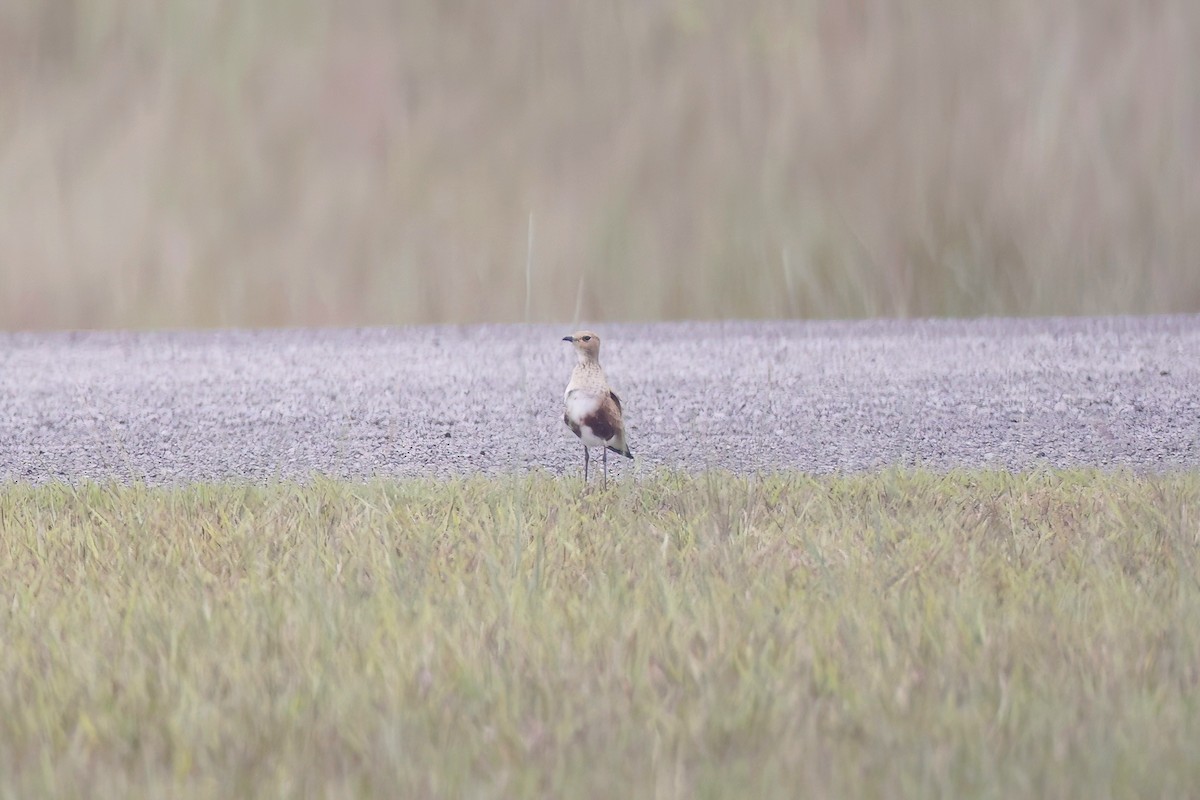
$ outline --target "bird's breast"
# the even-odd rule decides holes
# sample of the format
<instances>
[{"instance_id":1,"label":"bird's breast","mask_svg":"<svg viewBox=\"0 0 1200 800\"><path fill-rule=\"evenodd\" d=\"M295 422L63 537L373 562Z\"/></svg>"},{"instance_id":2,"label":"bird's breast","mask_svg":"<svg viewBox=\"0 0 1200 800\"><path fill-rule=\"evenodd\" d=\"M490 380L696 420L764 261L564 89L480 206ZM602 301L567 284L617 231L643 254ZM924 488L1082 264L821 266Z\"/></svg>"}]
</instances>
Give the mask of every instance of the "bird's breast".
<instances>
[{"instance_id":1,"label":"bird's breast","mask_svg":"<svg viewBox=\"0 0 1200 800\"><path fill-rule=\"evenodd\" d=\"M596 411L600 404L600 398L576 388L568 388L564 397L567 416L577 423Z\"/></svg>"}]
</instances>

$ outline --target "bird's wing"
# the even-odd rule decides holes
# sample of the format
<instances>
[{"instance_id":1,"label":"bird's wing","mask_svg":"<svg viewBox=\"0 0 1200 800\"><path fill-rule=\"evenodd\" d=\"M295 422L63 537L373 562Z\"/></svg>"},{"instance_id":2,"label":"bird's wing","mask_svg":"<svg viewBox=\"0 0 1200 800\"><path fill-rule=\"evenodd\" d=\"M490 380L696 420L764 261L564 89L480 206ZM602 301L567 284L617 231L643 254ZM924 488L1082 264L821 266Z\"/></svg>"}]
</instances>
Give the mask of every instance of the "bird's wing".
<instances>
[{"instance_id":1,"label":"bird's wing","mask_svg":"<svg viewBox=\"0 0 1200 800\"><path fill-rule=\"evenodd\" d=\"M601 404L597 416L603 416L608 424L608 431L612 435L602 437L606 440L608 449L630 458L634 457L627 443L623 419L623 413L619 397L610 390L609 395L609 401Z\"/></svg>"},{"instance_id":2,"label":"bird's wing","mask_svg":"<svg viewBox=\"0 0 1200 800\"><path fill-rule=\"evenodd\" d=\"M564 412L563 419L564 422L570 430L578 436L581 436L581 430L579 425L571 419L568 413Z\"/></svg>"},{"instance_id":3,"label":"bird's wing","mask_svg":"<svg viewBox=\"0 0 1200 800\"><path fill-rule=\"evenodd\" d=\"M622 413L619 405L612 396L606 398L593 410L580 420L582 424L587 425L598 438L607 441L623 435L623 428Z\"/></svg>"}]
</instances>

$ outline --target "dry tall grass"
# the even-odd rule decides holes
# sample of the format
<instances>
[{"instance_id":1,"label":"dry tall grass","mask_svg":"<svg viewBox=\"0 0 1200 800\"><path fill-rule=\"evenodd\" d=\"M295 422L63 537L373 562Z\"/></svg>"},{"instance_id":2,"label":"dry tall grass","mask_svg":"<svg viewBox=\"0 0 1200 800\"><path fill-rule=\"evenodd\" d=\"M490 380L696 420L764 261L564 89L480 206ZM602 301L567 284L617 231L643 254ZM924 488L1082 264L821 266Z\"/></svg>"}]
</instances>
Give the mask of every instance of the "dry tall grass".
<instances>
[{"instance_id":1,"label":"dry tall grass","mask_svg":"<svg viewBox=\"0 0 1200 800\"><path fill-rule=\"evenodd\" d=\"M266 0L19 0L0 7L0 307L3 327L419 322L591 318L1133 312L1200 310L1200 48L1200 6L1190 0L998 0L992 3L642 0L612 3ZM532 215L532 288L526 307L525 264Z\"/></svg>"}]
</instances>

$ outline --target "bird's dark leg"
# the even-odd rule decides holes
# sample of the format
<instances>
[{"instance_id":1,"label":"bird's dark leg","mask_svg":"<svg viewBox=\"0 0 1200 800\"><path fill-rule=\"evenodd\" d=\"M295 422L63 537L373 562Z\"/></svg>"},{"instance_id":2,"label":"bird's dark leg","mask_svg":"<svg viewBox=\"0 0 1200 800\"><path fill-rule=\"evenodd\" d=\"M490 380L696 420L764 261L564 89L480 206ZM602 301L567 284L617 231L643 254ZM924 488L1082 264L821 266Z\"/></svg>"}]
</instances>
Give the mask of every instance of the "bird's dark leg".
<instances>
[{"instance_id":1,"label":"bird's dark leg","mask_svg":"<svg viewBox=\"0 0 1200 800\"><path fill-rule=\"evenodd\" d=\"M604 480L603 485L604 489L608 488L607 487L607 454L608 448L604 447L602 451L603 469Z\"/></svg>"},{"instance_id":2,"label":"bird's dark leg","mask_svg":"<svg viewBox=\"0 0 1200 800\"><path fill-rule=\"evenodd\" d=\"M588 478L589 448L584 444L584 480L586 485Z\"/></svg>"}]
</instances>

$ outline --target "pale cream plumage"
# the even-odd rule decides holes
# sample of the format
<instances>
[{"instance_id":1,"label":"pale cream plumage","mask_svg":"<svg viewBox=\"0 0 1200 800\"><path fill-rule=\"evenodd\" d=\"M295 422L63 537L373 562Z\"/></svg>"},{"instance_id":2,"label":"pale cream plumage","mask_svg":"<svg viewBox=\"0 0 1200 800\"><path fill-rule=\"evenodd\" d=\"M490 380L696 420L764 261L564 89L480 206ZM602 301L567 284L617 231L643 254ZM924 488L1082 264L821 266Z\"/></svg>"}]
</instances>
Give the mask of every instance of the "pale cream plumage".
<instances>
[{"instance_id":1,"label":"pale cream plumage","mask_svg":"<svg viewBox=\"0 0 1200 800\"><path fill-rule=\"evenodd\" d=\"M611 390L599 361L600 338L591 331L582 331L562 338L574 345L578 360L564 394L564 422L580 439L584 448L584 477L587 482L591 446L602 446L605 487L607 483L607 451L611 450L632 459L633 455L627 443L620 398Z\"/></svg>"}]
</instances>

